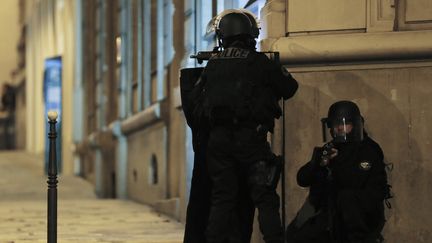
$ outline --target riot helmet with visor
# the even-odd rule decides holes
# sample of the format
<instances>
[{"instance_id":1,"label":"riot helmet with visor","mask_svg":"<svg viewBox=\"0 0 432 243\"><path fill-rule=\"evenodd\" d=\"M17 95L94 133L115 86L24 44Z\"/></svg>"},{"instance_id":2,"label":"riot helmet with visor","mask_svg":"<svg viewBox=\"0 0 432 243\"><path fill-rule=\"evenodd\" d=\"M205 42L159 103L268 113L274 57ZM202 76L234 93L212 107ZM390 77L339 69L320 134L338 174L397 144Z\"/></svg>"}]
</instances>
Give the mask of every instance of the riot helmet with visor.
<instances>
[{"instance_id":1,"label":"riot helmet with visor","mask_svg":"<svg viewBox=\"0 0 432 243\"><path fill-rule=\"evenodd\" d=\"M323 132L323 136L324 142L328 142L329 138L334 143L338 143L359 142L363 140L364 129L363 128L364 121L361 115L358 106L354 102L348 101L338 101L330 106L327 118L321 119Z\"/></svg>"},{"instance_id":2,"label":"riot helmet with visor","mask_svg":"<svg viewBox=\"0 0 432 243\"><path fill-rule=\"evenodd\" d=\"M260 26L258 18L250 11L246 9L239 9L238 11L242 12L243 13L248 17L251 22L252 26L251 31L251 35L254 39L257 38L258 38L260 31Z\"/></svg>"},{"instance_id":3,"label":"riot helmet with visor","mask_svg":"<svg viewBox=\"0 0 432 243\"><path fill-rule=\"evenodd\" d=\"M252 36L252 24L249 17L245 14L237 11L236 12L232 12L221 16L217 23L216 30L216 34L220 39L224 39L240 35L248 35Z\"/></svg>"},{"instance_id":4,"label":"riot helmet with visor","mask_svg":"<svg viewBox=\"0 0 432 243\"><path fill-rule=\"evenodd\" d=\"M241 14L236 17L242 16L242 14L246 15L250 21L251 27L245 26L237 31L235 31L239 34L245 34L249 35L253 38L258 38L259 35L260 25L258 18L250 11L246 9L228 9L223 11L211 19L207 25L205 37L208 39L212 38L216 34L218 38L225 38L230 36L234 36L234 34L226 33L227 31L223 30L226 26L224 28L223 23L231 21L238 21L229 17L223 21L224 17L230 14ZM223 25L221 27L221 20ZM239 17L243 19L245 17Z\"/></svg>"}]
</instances>

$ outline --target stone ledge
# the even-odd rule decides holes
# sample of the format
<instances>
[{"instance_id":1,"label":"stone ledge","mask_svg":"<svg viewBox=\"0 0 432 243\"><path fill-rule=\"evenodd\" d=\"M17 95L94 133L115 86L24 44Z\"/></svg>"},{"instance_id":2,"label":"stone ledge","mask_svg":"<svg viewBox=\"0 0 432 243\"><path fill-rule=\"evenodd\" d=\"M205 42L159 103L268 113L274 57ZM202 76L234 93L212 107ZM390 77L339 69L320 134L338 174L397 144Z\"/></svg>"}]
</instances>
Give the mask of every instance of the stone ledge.
<instances>
[{"instance_id":1,"label":"stone ledge","mask_svg":"<svg viewBox=\"0 0 432 243\"><path fill-rule=\"evenodd\" d=\"M271 47L271 51L279 51L282 65L283 64L292 66L310 64L348 62L362 62L382 60L386 60L390 61L397 60L422 59L432 58L432 30L426 31L415 31L393 32L345 34L329 35L300 36L290 37L282 37L273 42Z\"/></svg>"},{"instance_id":2,"label":"stone ledge","mask_svg":"<svg viewBox=\"0 0 432 243\"><path fill-rule=\"evenodd\" d=\"M180 199L178 198L169 198L171 199L160 200L156 201L153 206L156 211L178 220L179 220L180 216L180 206L179 208L180 203Z\"/></svg>"},{"instance_id":3,"label":"stone ledge","mask_svg":"<svg viewBox=\"0 0 432 243\"><path fill-rule=\"evenodd\" d=\"M172 106L177 109L182 109L181 94L180 86L177 86L173 88L172 95Z\"/></svg>"},{"instance_id":4,"label":"stone ledge","mask_svg":"<svg viewBox=\"0 0 432 243\"><path fill-rule=\"evenodd\" d=\"M161 119L161 107L160 103L156 103L147 108L143 111L133 115L121 122L121 129L122 133L126 135L145 127Z\"/></svg>"}]
</instances>

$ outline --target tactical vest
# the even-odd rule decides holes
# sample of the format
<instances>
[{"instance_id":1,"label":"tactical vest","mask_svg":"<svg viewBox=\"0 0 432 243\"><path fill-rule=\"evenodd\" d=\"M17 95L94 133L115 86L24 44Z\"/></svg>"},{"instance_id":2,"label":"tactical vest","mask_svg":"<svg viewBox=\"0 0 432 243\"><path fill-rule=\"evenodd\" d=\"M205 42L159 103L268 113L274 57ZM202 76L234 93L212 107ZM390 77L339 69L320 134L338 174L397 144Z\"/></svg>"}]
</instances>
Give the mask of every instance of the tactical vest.
<instances>
[{"instance_id":1,"label":"tactical vest","mask_svg":"<svg viewBox=\"0 0 432 243\"><path fill-rule=\"evenodd\" d=\"M202 83L199 84L201 93L199 99L199 109L203 115L209 118L210 122L219 120L234 121L250 121L259 124L265 124L271 132L274 125L274 118L280 116L281 111L277 102L278 98L273 93L268 80L266 70L268 70L265 65L269 65L267 57L250 50L234 47L230 47L219 53L210 59L205 69L201 78Z\"/></svg>"},{"instance_id":2,"label":"tactical vest","mask_svg":"<svg viewBox=\"0 0 432 243\"><path fill-rule=\"evenodd\" d=\"M206 76L206 82L203 87L203 107L205 112L211 120L228 120L233 119L246 120L251 119L251 101L253 98L253 91L257 84L250 77L248 71L250 63L253 61L252 52L249 50L238 48L228 48L211 58L206 68L205 74Z\"/></svg>"}]
</instances>

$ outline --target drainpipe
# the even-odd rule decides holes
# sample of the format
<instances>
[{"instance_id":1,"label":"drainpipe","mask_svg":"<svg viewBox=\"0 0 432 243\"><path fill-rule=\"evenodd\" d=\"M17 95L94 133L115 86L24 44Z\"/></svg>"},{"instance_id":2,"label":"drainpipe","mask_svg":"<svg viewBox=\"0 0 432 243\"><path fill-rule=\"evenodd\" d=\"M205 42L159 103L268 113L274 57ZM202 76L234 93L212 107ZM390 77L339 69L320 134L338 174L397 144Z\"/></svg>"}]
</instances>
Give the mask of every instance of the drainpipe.
<instances>
[{"instance_id":1,"label":"drainpipe","mask_svg":"<svg viewBox=\"0 0 432 243\"><path fill-rule=\"evenodd\" d=\"M116 120L115 122L111 123L109 127L112 131L113 135L117 138L118 143L117 144L116 157L117 155L116 162L116 194L117 198L123 199L127 199L127 162L128 158L127 153L127 137L122 133L121 128L121 120Z\"/></svg>"},{"instance_id":2,"label":"drainpipe","mask_svg":"<svg viewBox=\"0 0 432 243\"><path fill-rule=\"evenodd\" d=\"M121 48L120 52L121 56L119 91L118 100L118 107L119 119L110 124L109 126L113 134L117 138L116 159L116 197L122 199L127 199L127 162L128 158L127 153L127 137L123 133L121 129L121 121L127 117L127 91L128 93L127 87L129 58L128 47L128 36L126 32L128 29L128 17L127 1L121 1L120 28Z\"/></svg>"},{"instance_id":3,"label":"drainpipe","mask_svg":"<svg viewBox=\"0 0 432 243\"><path fill-rule=\"evenodd\" d=\"M82 84L83 76L83 68L82 63L83 57L82 32L83 34L82 19L83 21L82 12L82 0L76 0L75 9L75 59L74 68L75 75L73 98L73 132L73 141L75 145L80 144L83 140L83 129L84 125L83 106L83 88ZM82 175L81 160L80 155L74 152L74 175Z\"/></svg>"}]
</instances>

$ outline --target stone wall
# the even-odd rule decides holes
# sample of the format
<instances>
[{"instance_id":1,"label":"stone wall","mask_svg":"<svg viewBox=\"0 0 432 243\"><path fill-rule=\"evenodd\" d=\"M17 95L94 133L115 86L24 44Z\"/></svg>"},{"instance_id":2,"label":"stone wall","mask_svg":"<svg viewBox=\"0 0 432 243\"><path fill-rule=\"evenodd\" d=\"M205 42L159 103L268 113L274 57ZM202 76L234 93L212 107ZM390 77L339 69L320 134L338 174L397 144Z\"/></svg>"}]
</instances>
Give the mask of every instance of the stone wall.
<instances>
[{"instance_id":1,"label":"stone wall","mask_svg":"<svg viewBox=\"0 0 432 243\"><path fill-rule=\"evenodd\" d=\"M432 238L432 231L429 226L432 222L431 190L432 180L432 164L428 154L431 145L432 135L432 130L429 124L432 117L432 112L430 108L432 104L430 78L432 74L432 65L428 66L407 68L401 67L379 67L367 69L334 70L311 72L304 72L294 73L295 78L299 81L300 86L295 98L286 102L286 153L287 165L286 170L287 222L291 221L307 195L307 189L299 187L296 183L295 175L300 167L310 159L313 147L322 145L320 118L326 117L328 107L335 101L344 99L353 101L358 104L365 119L365 127L371 137L380 144L384 152L386 163L393 163L393 171L389 172L389 180L392 185L395 196L391 201L393 208L386 211L388 221L384 231L384 235L388 242L430 242Z\"/></svg>"},{"instance_id":2,"label":"stone wall","mask_svg":"<svg viewBox=\"0 0 432 243\"><path fill-rule=\"evenodd\" d=\"M295 177L299 168L310 159L313 147L322 145L322 140L320 118L326 116L329 105L338 100L352 100L358 104L365 118L365 126L371 137L381 145L387 163L392 163L394 168L389 177L395 196L391 201L393 206L391 210L386 211L387 223L383 232L387 242L432 242L431 217L430 194L432 185L430 177L432 168L431 160L428 156L432 134L428 121L432 118L432 113L429 108L432 104L430 79L432 72L431 53L432 5L429 0L409 1L403 0L399 1L381 0L354 1L334 0L329 1L269 0L263 10L263 33L262 47L267 50L279 51L282 62L301 84L295 98L286 102L286 168L287 222L291 222L309 191L298 186ZM274 145L277 149L281 146L279 137ZM261 242L259 235L255 234L255 242Z\"/></svg>"}]
</instances>

